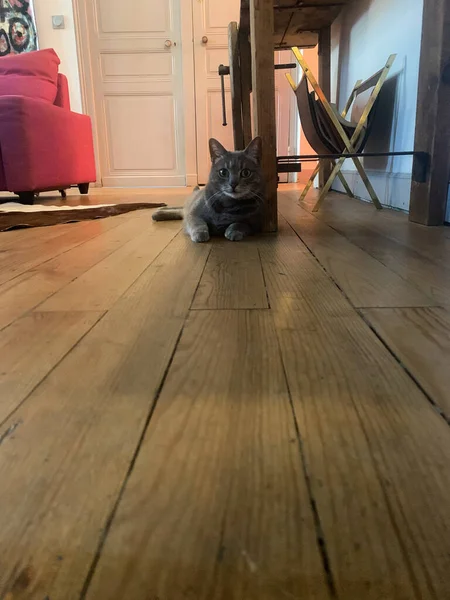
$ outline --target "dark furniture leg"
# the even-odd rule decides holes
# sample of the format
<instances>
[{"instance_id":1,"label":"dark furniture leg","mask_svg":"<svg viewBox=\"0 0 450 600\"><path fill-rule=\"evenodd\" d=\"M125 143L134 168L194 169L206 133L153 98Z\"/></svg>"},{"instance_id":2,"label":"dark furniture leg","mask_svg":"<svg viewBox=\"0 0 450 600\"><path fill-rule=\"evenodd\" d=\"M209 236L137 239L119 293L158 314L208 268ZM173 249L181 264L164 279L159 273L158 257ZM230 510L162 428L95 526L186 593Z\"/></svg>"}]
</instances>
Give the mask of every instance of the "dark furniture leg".
<instances>
[{"instance_id":1,"label":"dark furniture leg","mask_svg":"<svg viewBox=\"0 0 450 600\"><path fill-rule=\"evenodd\" d=\"M84 195L88 194L90 184L88 183L81 183L83 184L79 184L78 187L80 194Z\"/></svg>"},{"instance_id":2,"label":"dark furniture leg","mask_svg":"<svg viewBox=\"0 0 450 600\"><path fill-rule=\"evenodd\" d=\"M20 203L28 205L32 205L34 202L35 197L35 193L31 191L28 191L24 192L19 192L15 193L19 196L19 199Z\"/></svg>"},{"instance_id":3,"label":"dark furniture leg","mask_svg":"<svg viewBox=\"0 0 450 600\"><path fill-rule=\"evenodd\" d=\"M60 193L62 198L65 199L67 196L66 190L64 189L59 190Z\"/></svg>"}]
</instances>

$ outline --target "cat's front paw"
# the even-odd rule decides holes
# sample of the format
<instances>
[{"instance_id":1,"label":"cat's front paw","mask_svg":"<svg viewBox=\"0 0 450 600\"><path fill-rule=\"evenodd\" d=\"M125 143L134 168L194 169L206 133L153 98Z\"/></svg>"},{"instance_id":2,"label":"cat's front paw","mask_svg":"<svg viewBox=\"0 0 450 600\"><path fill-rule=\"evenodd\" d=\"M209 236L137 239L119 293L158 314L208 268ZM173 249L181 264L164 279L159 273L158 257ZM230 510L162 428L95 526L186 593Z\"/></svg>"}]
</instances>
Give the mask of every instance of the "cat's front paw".
<instances>
[{"instance_id":1,"label":"cat's front paw","mask_svg":"<svg viewBox=\"0 0 450 600\"><path fill-rule=\"evenodd\" d=\"M200 230L191 233L191 240L196 243L203 243L209 241L210 237L209 232L206 230Z\"/></svg>"},{"instance_id":2,"label":"cat's front paw","mask_svg":"<svg viewBox=\"0 0 450 600\"><path fill-rule=\"evenodd\" d=\"M240 231L240 230L228 228L225 233L225 237L230 241L235 241L233 242L241 241L243 240L245 236L244 232Z\"/></svg>"}]
</instances>

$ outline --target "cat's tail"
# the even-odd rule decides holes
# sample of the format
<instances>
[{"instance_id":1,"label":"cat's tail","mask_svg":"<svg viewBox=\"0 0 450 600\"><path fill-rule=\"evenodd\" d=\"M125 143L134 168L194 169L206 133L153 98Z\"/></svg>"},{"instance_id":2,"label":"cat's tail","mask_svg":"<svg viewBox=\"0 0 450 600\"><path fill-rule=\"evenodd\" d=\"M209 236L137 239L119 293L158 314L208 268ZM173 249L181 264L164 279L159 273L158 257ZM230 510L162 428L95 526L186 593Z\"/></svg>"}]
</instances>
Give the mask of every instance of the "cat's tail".
<instances>
[{"instance_id":1,"label":"cat's tail","mask_svg":"<svg viewBox=\"0 0 450 600\"><path fill-rule=\"evenodd\" d=\"M153 213L152 218L156 222L162 221L183 220L183 208L179 207L165 207L159 209Z\"/></svg>"}]
</instances>

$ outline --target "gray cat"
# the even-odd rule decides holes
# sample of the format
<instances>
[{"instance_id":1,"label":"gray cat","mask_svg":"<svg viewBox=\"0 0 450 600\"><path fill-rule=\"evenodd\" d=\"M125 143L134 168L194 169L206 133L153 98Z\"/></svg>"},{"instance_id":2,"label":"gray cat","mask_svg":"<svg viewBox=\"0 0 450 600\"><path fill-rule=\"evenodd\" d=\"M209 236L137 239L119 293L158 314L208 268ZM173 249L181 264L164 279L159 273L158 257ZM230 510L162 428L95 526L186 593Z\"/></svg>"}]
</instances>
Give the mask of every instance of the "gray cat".
<instances>
[{"instance_id":1,"label":"gray cat","mask_svg":"<svg viewBox=\"0 0 450 600\"><path fill-rule=\"evenodd\" d=\"M161 208L153 214L153 221L159 221L184 219L186 231L194 242L207 242L211 235L224 235L229 241L239 241L252 234L261 231L265 195L263 174L261 168L261 137L254 138L244 151L228 152L215 138L209 141L212 164L209 180L204 189L196 188L184 208Z\"/></svg>"}]
</instances>

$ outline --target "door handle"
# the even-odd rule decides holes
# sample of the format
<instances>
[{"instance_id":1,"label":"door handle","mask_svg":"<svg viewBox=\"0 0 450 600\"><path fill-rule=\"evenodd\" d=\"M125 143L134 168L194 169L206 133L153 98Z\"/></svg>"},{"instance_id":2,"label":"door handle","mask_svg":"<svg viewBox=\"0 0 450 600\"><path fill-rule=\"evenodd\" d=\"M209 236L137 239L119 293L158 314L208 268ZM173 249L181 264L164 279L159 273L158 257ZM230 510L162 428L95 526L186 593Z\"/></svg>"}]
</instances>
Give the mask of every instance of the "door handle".
<instances>
[{"instance_id":1,"label":"door handle","mask_svg":"<svg viewBox=\"0 0 450 600\"><path fill-rule=\"evenodd\" d=\"M201 40L201 43L205 45L208 43L208 38L207 36L203 36Z\"/></svg>"},{"instance_id":2,"label":"door handle","mask_svg":"<svg viewBox=\"0 0 450 600\"><path fill-rule=\"evenodd\" d=\"M165 48L171 48L172 46L172 41L170 40L166 40L164 43Z\"/></svg>"}]
</instances>

